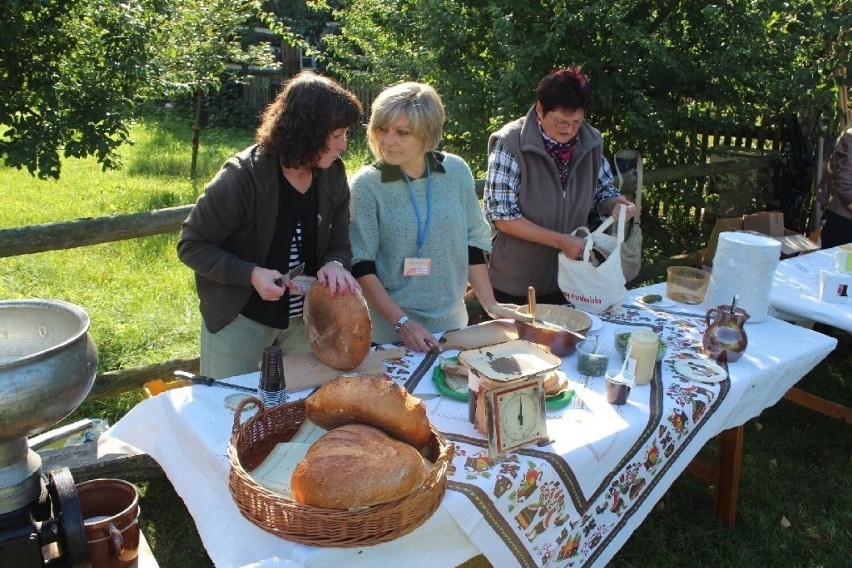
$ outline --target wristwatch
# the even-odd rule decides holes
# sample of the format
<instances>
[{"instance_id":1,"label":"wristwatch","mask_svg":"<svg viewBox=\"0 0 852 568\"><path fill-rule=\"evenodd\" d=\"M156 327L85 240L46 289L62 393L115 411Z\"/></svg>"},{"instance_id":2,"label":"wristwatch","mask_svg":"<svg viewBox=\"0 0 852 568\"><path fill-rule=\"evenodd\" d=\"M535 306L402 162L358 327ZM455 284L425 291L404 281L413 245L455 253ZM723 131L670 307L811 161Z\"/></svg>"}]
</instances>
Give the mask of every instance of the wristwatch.
<instances>
[{"instance_id":1,"label":"wristwatch","mask_svg":"<svg viewBox=\"0 0 852 568\"><path fill-rule=\"evenodd\" d=\"M409 320L409 317L406 315L402 315L397 321L394 325L393 327L394 331L398 333L402 328Z\"/></svg>"},{"instance_id":2,"label":"wristwatch","mask_svg":"<svg viewBox=\"0 0 852 568\"><path fill-rule=\"evenodd\" d=\"M332 260L330 260L329 263L332 263L337 265L345 269L345 265L340 260L334 259Z\"/></svg>"}]
</instances>

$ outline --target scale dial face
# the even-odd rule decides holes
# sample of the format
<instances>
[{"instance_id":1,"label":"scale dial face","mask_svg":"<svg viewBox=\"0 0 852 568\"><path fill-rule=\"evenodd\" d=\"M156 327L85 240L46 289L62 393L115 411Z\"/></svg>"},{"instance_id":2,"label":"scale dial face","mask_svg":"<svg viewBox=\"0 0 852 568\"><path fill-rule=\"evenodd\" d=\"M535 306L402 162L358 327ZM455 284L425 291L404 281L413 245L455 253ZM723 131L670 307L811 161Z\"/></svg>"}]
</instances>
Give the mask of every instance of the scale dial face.
<instances>
[{"instance_id":1,"label":"scale dial face","mask_svg":"<svg viewBox=\"0 0 852 568\"><path fill-rule=\"evenodd\" d=\"M524 445L547 437L545 418L545 396L541 379L533 379L514 382L486 392L486 411L489 441L489 453L493 456L499 455Z\"/></svg>"}]
</instances>

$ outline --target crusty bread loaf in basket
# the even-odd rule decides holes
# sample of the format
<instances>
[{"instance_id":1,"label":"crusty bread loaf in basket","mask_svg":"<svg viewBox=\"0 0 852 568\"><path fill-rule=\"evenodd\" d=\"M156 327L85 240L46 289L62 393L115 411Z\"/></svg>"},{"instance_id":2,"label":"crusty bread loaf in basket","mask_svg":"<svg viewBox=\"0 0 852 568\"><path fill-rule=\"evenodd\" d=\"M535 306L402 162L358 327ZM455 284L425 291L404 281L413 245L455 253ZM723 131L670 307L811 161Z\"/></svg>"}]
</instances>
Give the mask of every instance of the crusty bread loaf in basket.
<instances>
[{"instance_id":1,"label":"crusty bread loaf in basket","mask_svg":"<svg viewBox=\"0 0 852 568\"><path fill-rule=\"evenodd\" d=\"M232 434L228 449L230 465L229 490L241 513L251 522L266 531L291 541L317 546L356 547L376 544L393 540L414 530L429 518L438 507L446 490L447 470L452 458L452 447L434 427L427 447L426 456L433 464L420 488L395 501L372 506L346 510L327 509L303 505L263 487L249 475L269 454L276 444L290 440L306 418L304 401L300 400L266 409L258 399L250 397L239 405L235 412ZM241 423L241 411L252 402L260 408L257 413Z\"/></svg>"}]
</instances>

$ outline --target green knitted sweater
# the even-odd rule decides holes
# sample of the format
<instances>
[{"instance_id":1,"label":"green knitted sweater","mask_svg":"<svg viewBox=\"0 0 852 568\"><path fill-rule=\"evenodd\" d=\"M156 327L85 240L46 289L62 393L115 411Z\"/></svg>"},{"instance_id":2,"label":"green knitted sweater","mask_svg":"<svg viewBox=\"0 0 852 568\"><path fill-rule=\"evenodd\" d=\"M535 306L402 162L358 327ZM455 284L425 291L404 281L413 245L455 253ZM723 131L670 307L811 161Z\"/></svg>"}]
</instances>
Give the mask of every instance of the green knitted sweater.
<instances>
[{"instance_id":1,"label":"green knitted sweater","mask_svg":"<svg viewBox=\"0 0 852 568\"><path fill-rule=\"evenodd\" d=\"M473 176L467 164L458 156L444 153L431 153L428 158L432 168L432 200L431 225L420 256L432 259L432 268L430 276L403 276L404 258L417 256L417 221L406 183L398 167L375 165L361 167L351 181L351 214L350 235L353 253L353 265L365 261L374 262L377 276L391 297L406 313L433 333L456 329L467 325L467 315L463 299L468 279L468 245L489 252L491 232L475 193ZM399 342L399 337L390 324L371 307L372 340L377 343ZM421 214L421 223L425 223L427 207L426 177L410 181Z\"/></svg>"}]
</instances>

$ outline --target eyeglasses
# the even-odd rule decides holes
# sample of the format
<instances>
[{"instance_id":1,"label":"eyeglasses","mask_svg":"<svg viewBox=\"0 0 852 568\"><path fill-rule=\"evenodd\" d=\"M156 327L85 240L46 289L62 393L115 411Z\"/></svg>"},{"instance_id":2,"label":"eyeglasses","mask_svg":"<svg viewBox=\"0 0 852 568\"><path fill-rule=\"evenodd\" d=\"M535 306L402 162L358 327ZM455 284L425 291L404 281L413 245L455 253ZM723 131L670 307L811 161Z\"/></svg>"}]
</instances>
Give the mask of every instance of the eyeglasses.
<instances>
[{"instance_id":1,"label":"eyeglasses","mask_svg":"<svg viewBox=\"0 0 852 568\"><path fill-rule=\"evenodd\" d=\"M569 128L579 128L586 120L583 118L573 121L563 121L554 119L548 112L548 118L555 127L562 128L562 127Z\"/></svg>"}]
</instances>

